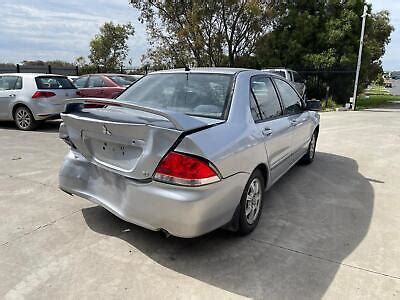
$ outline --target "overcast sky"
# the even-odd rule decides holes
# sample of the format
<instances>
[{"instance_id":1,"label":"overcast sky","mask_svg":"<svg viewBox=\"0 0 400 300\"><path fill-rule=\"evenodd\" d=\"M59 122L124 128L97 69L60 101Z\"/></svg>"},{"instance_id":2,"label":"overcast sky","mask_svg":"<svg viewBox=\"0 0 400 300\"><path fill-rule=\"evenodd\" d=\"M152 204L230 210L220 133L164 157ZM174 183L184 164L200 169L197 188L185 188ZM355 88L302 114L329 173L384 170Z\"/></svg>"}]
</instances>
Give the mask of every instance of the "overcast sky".
<instances>
[{"instance_id":1,"label":"overcast sky","mask_svg":"<svg viewBox=\"0 0 400 300\"><path fill-rule=\"evenodd\" d=\"M1 0L0 53L0 62L20 62L24 60L52 60L59 59L72 62L79 56L87 56L89 52L89 41L98 31L100 25L107 21L113 21L117 23L124 23L131 22L135 26L136 32L135 36L129 40L130 51L129 56L133 61L134 65L139 65L141 56L146 51L147 45L144 25L140 24L137 11L128 5L129 0L70 0L66 1L54 0ZM384 68L388 70L400 69L400 55L398 51L400 47L400 0L372 0L374 10L388 9L391 13L391 22L397 30L392 34L392 42L387 48L387 52L383 60Z\"/></svg>"}]
</instances>

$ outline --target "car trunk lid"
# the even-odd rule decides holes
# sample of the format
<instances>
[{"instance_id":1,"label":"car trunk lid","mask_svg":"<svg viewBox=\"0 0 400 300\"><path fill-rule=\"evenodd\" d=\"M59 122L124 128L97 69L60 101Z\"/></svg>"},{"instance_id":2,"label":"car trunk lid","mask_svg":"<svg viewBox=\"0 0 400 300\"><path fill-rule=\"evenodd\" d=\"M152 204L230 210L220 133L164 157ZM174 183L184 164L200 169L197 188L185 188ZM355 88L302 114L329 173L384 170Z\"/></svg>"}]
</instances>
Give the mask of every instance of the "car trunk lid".
<instances>
[{"instance_id":1,"label":"car trunk lid","mask_svg":"<svg viewBox=\"0 0 400 300\"><path fill-rule=\"evenodd\" d=\"M178 141L181 135L220 123L223 120L205 120L178 113L161 111L112 100L84 98L69 102L66 111L62 116L64 129L60 131L60 137L65 134L71 142L84 157L95 165L134 179L143 180L151 178L159 162Z\"/></svg>"}]
</instances>

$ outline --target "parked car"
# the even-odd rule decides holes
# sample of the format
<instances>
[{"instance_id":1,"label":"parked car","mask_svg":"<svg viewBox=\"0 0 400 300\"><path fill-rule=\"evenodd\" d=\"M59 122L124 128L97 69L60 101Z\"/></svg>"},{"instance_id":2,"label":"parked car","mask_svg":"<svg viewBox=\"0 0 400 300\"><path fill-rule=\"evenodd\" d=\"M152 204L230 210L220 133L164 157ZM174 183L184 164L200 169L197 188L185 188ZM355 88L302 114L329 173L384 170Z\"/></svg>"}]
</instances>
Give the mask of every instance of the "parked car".
<instances>
[{"instance_id":1,"label":"parked car","mask_svg":"<svg viewBox=\"0 0 400 300\"><path fill-rule=\"evenodd\" d=\"M304 79L297 72L290 69L282 68L272 68L267 69L263 69L262 71L263 71L275 74L281 76L293 84L299 93L302 97L305 97L306 93L306 87Z\"/></svg>"},{"instance_id":2,"label":"parked car","mask_svg":"<svg viewBox=\"0 0 400 300\"><path fill-rule=\"evenodd\" d=\"M71 100L62 116L63 122L60 127L60 136L70 147L59 174L59 186L65 192L83 197L104 207L122 219L152 230L161 230L180 237L196 237L225 225L241 234L250 233L258 224L261 214L265 190L269 188L298 161L309 163L313 162L319 129L319 114L314 111L320 108L319 101L305 102L287 80L282 77L256 70L211 68L189 70L172 70L151 73L133 85L115 100L89 99Z\"/></svg>"},{"instance_id":3,"label":"parked car","mask_svg":"<svg viewBox=\"0 0 400 300\"><path fill-rule=\"evenodd\" d=\"M92 75L84 75L74 80L74 84L78 89L78 95L82 97L112 98L116 97L127 88L127 87L139 79L132 75L116 74L94 74Z\"/></svg>"},{"instance_id":4,"label":"parked car","mask_svg":"<svg viewBox=\"0 0 400 300\"><path fill-rule=\"evenodd\" d=\"M78 76L67 76L68 79L72 82L73 82L80 77Z\"/></svg>"},{"instance_id":5,"label":"parked car","mask_svg":"<svg viewBox=\"0 0 400 300\"><path fill-rule=\"evenodd\" d=\"M22 130L33 130L37 126L38 122L44 120L58 116L65 108L65 99L76 97L76 87L64 76L49 74L17 73L15 74L0 74L0 120L14 120L18 128Z\"/></svg>"},{"instance_id":6,"label":"parked car","mask_svg":"<svg viewBox=\"0 0 400 300\"><path fill-rule=\"evenodd\" d=\"M392 82L389 80L385 80L384 83L384 87L387 88L392 88L393 86L392 87Z\"/></svg>"}]
</instances>

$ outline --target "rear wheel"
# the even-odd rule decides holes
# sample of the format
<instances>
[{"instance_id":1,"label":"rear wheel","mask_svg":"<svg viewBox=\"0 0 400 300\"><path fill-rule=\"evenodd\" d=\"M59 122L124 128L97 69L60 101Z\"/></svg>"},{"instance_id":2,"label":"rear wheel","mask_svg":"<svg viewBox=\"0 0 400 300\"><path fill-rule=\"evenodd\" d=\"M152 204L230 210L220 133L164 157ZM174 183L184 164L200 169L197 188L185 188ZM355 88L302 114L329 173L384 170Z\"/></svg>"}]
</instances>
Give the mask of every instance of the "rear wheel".
<instances>
[{"instance_id":1,"label":"rear wheel","mask_svg":"<svg viewBox=\"0 0 400 300\"><path fill-rule=\"evenodd\" d=\"M305 164L310 164L313 162L315 155L316 146L317 140L317 132L314 132L311 138L308 149L307 153L302 157L301 162Z\"/></svg>"},{"instance_id":2,"label":"rear wheel","mask_svg":"<svg viewBox=\"0 0 400 300\"><path fill-rule=\"evenodd\" d=\"M241 200L239 208L237 233L244 235L251 233L255 229L258 224L261 215L263 203L264 195L265 184L264 179L260 170L255 170L248 181L244 190Z\"/></svg>"},{"instance_id":3,"label":"rear wheel","mask_svg":"<svg viewBox=\"0 0 400 300\"><path fill-rule=\"evenodd\" d=\"M29 109L25 106L20 106L15 110L14 115L14 119L17 127L21 130L27 131L35 129L37 125L37 121L34 119L33 115Z\"/></svg>"}]
</instances>

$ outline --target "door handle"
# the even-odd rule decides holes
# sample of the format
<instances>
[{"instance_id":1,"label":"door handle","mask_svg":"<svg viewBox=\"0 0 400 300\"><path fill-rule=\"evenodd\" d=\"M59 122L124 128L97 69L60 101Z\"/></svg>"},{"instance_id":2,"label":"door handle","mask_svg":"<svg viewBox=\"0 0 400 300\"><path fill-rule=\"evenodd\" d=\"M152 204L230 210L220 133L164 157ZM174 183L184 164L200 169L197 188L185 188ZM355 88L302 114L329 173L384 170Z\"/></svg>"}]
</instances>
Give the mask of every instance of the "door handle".
<instances>
[{"instance_id":1,"label":"door handle","mask_svg":"<svg viewBox=\"0 0 400 300\"><path fill-rule=\"evenodd\" d=\"M296 126L298 124L298 120L296 119L294 120L290 120L291 126Z\"/></svg>"},{"instance_id":2,"label":"door handle","mask_svg":"<svg viewBox=\"0 0 400 300\"><path fill-rule=\"evenodd\" d=\"M266 127L267 128L263 128L262 133L264 136L270 136L272 134L272 130L270 128Z\"/></svg>"},{"instance_id":3,"label":"door handle","mask_svg":"<svg viewBox=\"0 0 400 300\"><path fill-rule=\"evenodd\" d=\"M12 98L16 97L16 94L10 94L9 97L13 97Z\"/></svg>"}]
</instances>

